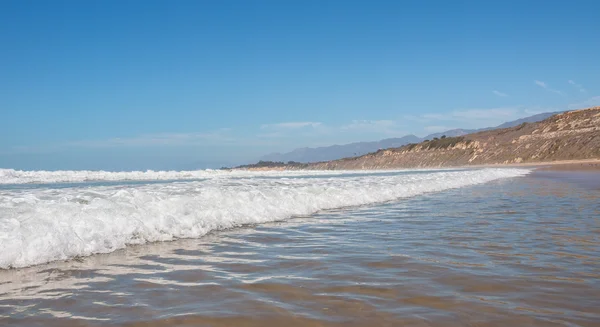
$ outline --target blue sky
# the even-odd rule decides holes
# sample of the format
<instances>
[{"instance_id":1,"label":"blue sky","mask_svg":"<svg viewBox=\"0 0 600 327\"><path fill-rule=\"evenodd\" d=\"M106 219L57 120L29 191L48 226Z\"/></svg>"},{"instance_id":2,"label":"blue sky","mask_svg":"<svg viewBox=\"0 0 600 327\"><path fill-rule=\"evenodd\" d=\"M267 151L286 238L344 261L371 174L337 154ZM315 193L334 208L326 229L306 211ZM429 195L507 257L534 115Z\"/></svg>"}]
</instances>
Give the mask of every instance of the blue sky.
<instances>
[{"instance_id":1,"label":"blue sky","mask_svg":"<svg viewBox=\"0 0 600 327\"><path fill-rule=\"evenodd\" d=\"M599 1L245 1L4 1L0 3L0 168L35 169L187 169L252 161L263 154L301 147L374 140L411 134L422 136L447 129L485 127L537 113L600 105L600 41Z\"/></svg>"}]
</instances>

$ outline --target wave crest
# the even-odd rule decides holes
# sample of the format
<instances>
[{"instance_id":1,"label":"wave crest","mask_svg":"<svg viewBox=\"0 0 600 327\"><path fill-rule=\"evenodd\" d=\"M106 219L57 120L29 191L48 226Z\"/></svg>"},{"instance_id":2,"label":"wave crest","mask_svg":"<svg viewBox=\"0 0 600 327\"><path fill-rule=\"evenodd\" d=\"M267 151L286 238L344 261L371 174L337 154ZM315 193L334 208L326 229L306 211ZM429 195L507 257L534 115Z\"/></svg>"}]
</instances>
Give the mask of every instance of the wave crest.
<instances>
[{"instance_id":1,"label":"wave crest","mask_svg":"<svg viewBox=\"0 0 600 327\"><path fill-rule=\"evenodd\" d=\"M22 267L97 253L108 253L132 244L198 237L212 231L226 229L242 225L276 221L296 216L312 214L321 210L369 204L488 182L496 179L522 176L530 171L521 169L485 169L477 170L406 173L382 175L352 175L304 178L228 178L158 184L100 186L88 187L20 189L0 191L0 268Z\"/></svg>"}]
</instances>

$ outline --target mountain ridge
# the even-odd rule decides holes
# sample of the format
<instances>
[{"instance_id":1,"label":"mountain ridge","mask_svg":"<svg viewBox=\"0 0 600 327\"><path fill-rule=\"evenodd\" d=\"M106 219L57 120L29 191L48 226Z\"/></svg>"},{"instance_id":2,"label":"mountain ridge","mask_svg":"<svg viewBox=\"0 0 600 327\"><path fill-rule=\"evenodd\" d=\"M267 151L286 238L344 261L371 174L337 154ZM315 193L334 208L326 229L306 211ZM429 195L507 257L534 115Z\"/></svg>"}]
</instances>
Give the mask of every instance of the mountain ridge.
<instances>
[{"instance_id":1,"label":"mountain ridge","mask_svg":"<svg viewBox=\"0 0 600 327\"><path fill-rule=\"evenodd\" d=\"M450 137L457 137L477 132L516 126L525 122L531 123L543 120L560 112L548 112L534 115L503 123L495 127L489 127L477 129L454 129L443 132L430 134L422 138L411 134L395 138L388 138L377 141L355 142L346 144L317 147L307 147L297 148L289 152L283 153L272 153L260 157L259 161L270 162L295 162L302 163L319 162L359 156L382 149L399 147L408 144L445 136Z\"/></svg>"}]
</instances>

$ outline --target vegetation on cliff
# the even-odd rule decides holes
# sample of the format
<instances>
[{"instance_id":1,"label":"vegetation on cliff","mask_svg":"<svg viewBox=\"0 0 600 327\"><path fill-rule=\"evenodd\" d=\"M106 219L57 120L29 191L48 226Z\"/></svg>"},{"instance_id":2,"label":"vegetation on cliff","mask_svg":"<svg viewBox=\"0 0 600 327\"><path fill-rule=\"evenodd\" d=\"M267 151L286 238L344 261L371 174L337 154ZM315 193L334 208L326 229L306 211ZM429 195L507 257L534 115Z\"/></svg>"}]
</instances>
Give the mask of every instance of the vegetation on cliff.
<instances>
[{"instance_id":1,"label":"vegetation on cliff","mask_svg":"<svg viewBox=\"0 0 600 327\"><path fill-rule=\"evenodd\" d=\"M415 143L409 144L401 148L405 149L412 150L418 146L419 146L423 149L446 149L454 146L462 142L468 144L472 141L464 138L464 136L452 137L446 137L445 135L440 138L435 138L432 140L426 140L420 143Z\"/></svg>"},{"instance_id":2,"label":"vegetation on cliff","mask_svg":"<svg viewBox=\"0 0 600 327\"><path fill-rule=\"evenodd\" d=\"M444 167L492 164L530 163L563 160L600 159L600 107L595 107L556 114L538 123L524 123L514 127L483 131L456 137L441 137L396 148L381 149L375 152L355 157L309 164L274 162L262 162L252 165L241 166L240 168L269 169L312 169L325 170L348 169L376 169Z\"/></svg>"},{"instance_id":3,"label":"vegetation on cliff","mask_svg":"<svg viewBox=\"0 0 600 327\"><path fill-rule=\"evenodd\" d=\"M600 159L600 107L595 107L556 114L538 123L524 123L514 127L485 131L457 137L444 137L396 148L386 149L358 157L311 164L310 169L376 169L460 166L490 164L530 163L563 160Z\"/></svg>"}]
</instances>

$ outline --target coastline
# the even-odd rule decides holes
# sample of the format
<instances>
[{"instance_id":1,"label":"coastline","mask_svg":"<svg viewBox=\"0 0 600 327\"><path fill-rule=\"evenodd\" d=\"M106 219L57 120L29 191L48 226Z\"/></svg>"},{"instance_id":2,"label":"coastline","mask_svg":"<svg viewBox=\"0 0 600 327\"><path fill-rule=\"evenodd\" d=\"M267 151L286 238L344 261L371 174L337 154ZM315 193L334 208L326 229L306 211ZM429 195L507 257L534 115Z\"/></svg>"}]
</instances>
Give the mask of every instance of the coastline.
<instances>
[{"instance_id":1,"label":"coastline","mask_svg":"<svg viewBox=\"0 0 600 327\"><path fill-rule=\"evenodd\" d=\"M524 123L517 126L480 131L456 137L444 137L396 147L384 148L363 155L310 163L274 161L262 161L238 167L252 170L362 170L423 169L501 167L561 167L550 169L573 170L597 170L600 159L600 140L597 136L600 131L600 106L557 114L536 123Z\"/></svg>"},{"instance_id":2,"label":"coastline","mask_svg":"<svg viewBox=\"0 0 600 327\"><path fill-rule=\"evenodd\" d=\"M555 161L538 162L516 163L512 163L506 164L502 163L494 164L465 165L459 166L441 166L419 167L394 167L379 169L348 169L359 171L382 170L409 169L432 169L439 168L443 169L460 168L511 168L526 167L533 168L536 170L571 171L589 171L600 170L600 158L594 159L565 160ZM279 171L292 170L297 171L299 170L310 171L315 169L298 168L290 169L288 168L290 167L281 166L277 167L242 168L233 168L233 170L262 171Z\"/></svg>"},{"instance_id":3,"label":"coastline","mask_svg":"<svg viewBox=\"0 0 600 327\"><path fill-rule=\"evenodd\" d=\"M567 160L544 162L515 163L511 164L493 164L461 166L461 168L489 168L522 167L531 167L536 169L534 170L559 171L570 171L593 170L600 170L600 159L583 159L579 160Z\"/></svg>"},{"instance_id":4,"label":"coastline","mask_svg":"<svg viewBox=\"0 0 600 327\"><path fill-rule=\"evenodd\" d=\"M499 168L504 167L518 168L523 167L533 168L532 177L545 179L558 180L574 184L589 190L600 190L600 159L587 159L585 160L570 160L549 162L537 163L508 164L506 165L484 165L481 167L495 167Z\"/></svg>"}]
</instances>

